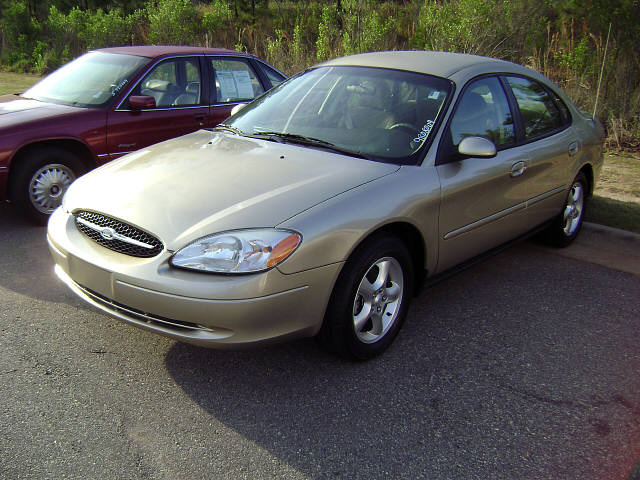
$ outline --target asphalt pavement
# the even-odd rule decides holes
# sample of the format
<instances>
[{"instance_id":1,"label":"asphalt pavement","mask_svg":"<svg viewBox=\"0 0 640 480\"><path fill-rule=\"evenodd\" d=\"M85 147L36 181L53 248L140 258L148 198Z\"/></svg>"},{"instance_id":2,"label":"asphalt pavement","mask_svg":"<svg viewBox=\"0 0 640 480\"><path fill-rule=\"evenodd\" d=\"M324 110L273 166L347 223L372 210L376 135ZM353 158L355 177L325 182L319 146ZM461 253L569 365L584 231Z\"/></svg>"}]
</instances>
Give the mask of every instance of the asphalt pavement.
<instances>
[{"instance_id":1,"label":"asphalt pavement","mask_svg":"<svg viewBox=\"0 0 640 480\"><path fill-rule=\"evenodd\" d=\"M209 350L181 344L126 325L86 306L55 279L43 229L20 220L6 204L0 204L0 469L1 479L628 479L640 458L640 354L637 338L640 325L640 237L587 224L575 245L563 250L550 249L531 241L522 243L420 292L395 343L382 357L363 363L346 363L327 354L309 339L258 350L234 352Z\"/></svg>"}]
</instances>

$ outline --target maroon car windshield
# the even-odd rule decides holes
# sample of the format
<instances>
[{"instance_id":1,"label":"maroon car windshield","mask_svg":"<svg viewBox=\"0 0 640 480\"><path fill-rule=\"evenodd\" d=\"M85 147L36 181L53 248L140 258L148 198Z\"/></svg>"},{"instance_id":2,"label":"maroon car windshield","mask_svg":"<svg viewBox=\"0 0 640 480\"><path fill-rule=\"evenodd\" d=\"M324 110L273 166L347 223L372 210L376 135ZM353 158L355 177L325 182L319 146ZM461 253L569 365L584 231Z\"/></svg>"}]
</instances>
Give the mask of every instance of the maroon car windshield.
<instances>
[{"instance_id":1,"label":"maroon car windshield","mask_svg":"<svg viewBox=\"0 0 640 480\"><path fill-rule=\"evenodd\" d=\"M150 58L132 55L98 52L89 52L60 68L42 80L24 93L23 97L52 103L84 107L95 107L105 105L123 89L128 87L131 81L143 66L149 62Z\"/></svg>"}]
</instances>

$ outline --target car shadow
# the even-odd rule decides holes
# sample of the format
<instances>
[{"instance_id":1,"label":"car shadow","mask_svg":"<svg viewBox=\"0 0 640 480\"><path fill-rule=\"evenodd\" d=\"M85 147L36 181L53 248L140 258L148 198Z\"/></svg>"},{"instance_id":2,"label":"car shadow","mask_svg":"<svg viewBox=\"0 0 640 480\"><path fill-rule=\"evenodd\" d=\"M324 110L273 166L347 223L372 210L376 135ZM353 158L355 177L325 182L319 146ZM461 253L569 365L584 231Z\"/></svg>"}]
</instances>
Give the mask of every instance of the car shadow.
<instances>
[{"instance_id":1,"label":"car shadow","mask_svg":"<svg viewBox=\"0 0 640 480\"><path fill-rule=\"evenodd\" d=\"M583 399L603 398L592 409L608 404L610 378L622 373L617 365L602 365L598 359L607 355L605 346L618 340L602 337L601 317L622 308L619 318L630 324L636 321L616 299L585 300L579 262L529 248L525 243L424 290L414 300L406 322L394 344L383 356L367 362L347 363L325 352L311 339L262 349L236 352L208 350L176 342L168 352L165 363L171 376L193 401L216 419L310 478L489 478L497 465L508 478L526 478L532 471L547 472L541 476L552 478L565 469L584 468L564 458L568 441L578 450L583 441L601 442L586 416L594 411L580 406ZM625 282L635 277L591 265L596 281L625 288ZM522 464L523 455L530 459L541 458L539 465Z\"/></svg>"},{"instance_id":2,"label":"car shadow","mask_svg":"<svg viewBox=\"0 0 640 480\"><path fill-rule=\"evenodd\" d=\"M429 389L429 378L435 370L429 355L418 350L402 351L403 341L381 357L368 362L350 363L337 358L321 349L314 340L309 339L263 349L237 352L222 352L176 343L167 354L166 363L170 374L191 398L214 417L310 478L380 478L381 456L385 451L391 461L384 466L395 473L386 478L412 478L405 469L421 464L420 456L424 454L425 422L430 423L437 415L441 400L438 393Z\"/></svg>"},{"instance_id":3,"label":"car shadow","mask_svg":"<svg viewBox=\"0 0 640 480\"><path fill-rule=\"evenodd\" d=\"M57 278L54 273L54 263L48 249L46 237L46 227L36 225L21 217L9 203L0 201L0 243L3 253L0 257L0 286L7 289L34 299L68 304L84 308L84 304L75 297Z\"/></svg>"}]
</instances>

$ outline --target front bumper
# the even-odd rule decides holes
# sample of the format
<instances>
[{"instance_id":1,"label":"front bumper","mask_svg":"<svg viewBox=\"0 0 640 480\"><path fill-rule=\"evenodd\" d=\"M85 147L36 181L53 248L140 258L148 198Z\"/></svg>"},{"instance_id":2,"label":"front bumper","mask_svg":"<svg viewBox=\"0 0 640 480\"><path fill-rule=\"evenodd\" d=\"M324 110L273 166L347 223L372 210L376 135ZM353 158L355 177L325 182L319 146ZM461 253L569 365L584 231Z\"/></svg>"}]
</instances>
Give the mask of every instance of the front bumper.
<instances>
[{"instance_id":1,"label":"front bumper","mask_svg":"<svg viewBox=\"0 0 640 480\"><path fill-rule=\"evenodd\" d=\"M150 259L136 258L114 252L95 243L76 229L72 216L59 209L51 217L48 230L48 243L56 265L55 270L58 277L82 299L109 314L130 324L182 341L208 347L235 348L297 337L315 335L320 328L330 293L341 266L337 263L286 276L277 269L254 275L216 275L185 271L170 267L168 261L171 255L167 250Z\"/></svg>"}]
</instances>

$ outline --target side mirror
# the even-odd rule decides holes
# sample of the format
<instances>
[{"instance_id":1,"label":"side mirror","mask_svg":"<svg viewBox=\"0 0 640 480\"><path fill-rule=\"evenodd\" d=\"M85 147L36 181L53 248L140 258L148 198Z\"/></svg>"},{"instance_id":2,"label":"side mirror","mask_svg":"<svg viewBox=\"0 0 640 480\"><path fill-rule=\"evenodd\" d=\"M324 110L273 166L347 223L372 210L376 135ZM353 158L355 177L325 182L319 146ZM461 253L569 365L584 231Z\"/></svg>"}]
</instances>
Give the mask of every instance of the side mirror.
<instances>
[{"instance_id":1,"label":"side mirror","mask_svg":"<svg viewBox=\"0 0 640 480\"><path fill-rule=\"evenodd\" d=\"M458 152L462 155L469 157L476 157L491 158L496 156L497 152L495 144L491 141L483 137L472 136L464 138L460 143L458 147Z\"/></svg>"},{"instance_id":2,"label":"side mirror","mask_svg":"<svg viewBox=\"0 0 640 480\"><path fill-rule=\"evenodd\" d=\"M149 109L156 108L156 102L154 96L144 95L137 95L129 97L129 105L131 109L136 110Z\"/></svg>"},{"instance_id":3,"label":"side mirror","mask_svg":"<svg viewBox=\"0 0 640 480\"><path fill-rule=\"evenodd\" d=\"M247 105L247 103L240 103L236 105L231 109L230 116L232 116L234 115Z\"/></svg>"}]
</instances>

